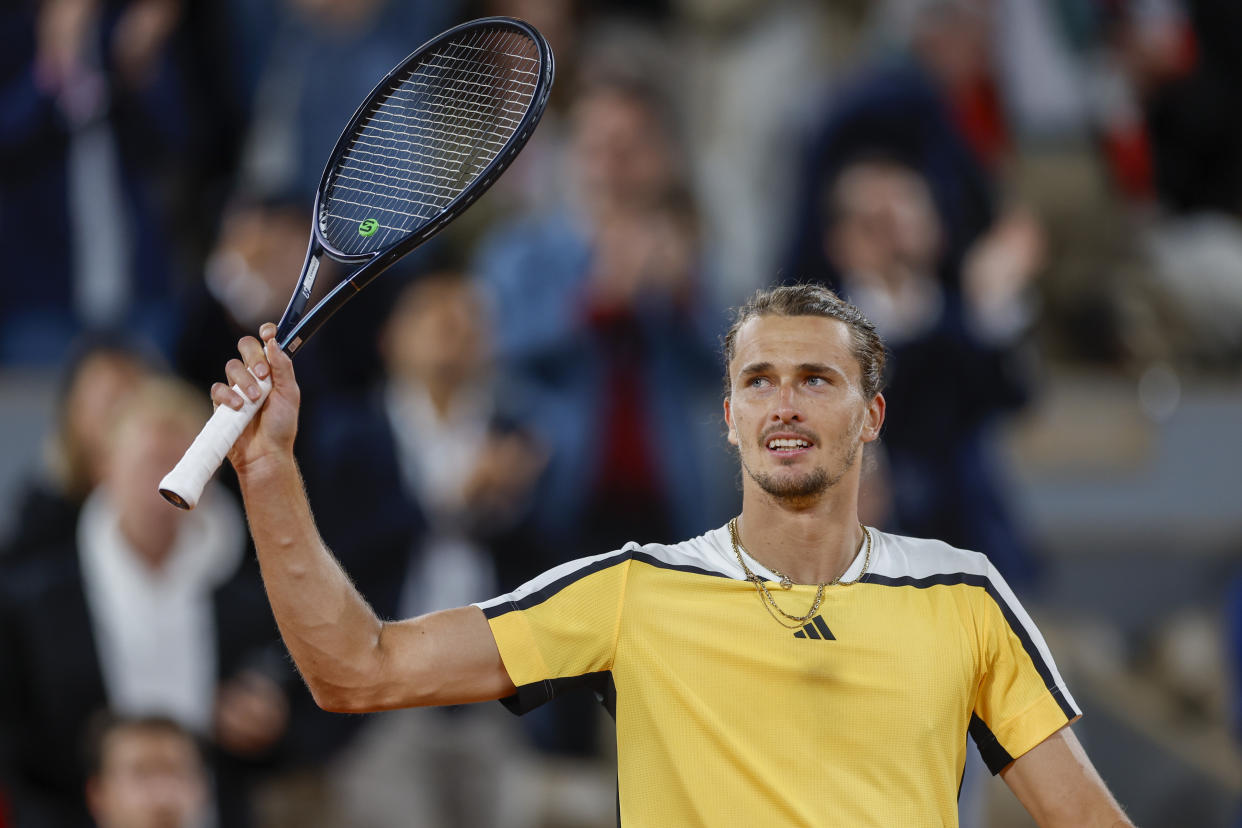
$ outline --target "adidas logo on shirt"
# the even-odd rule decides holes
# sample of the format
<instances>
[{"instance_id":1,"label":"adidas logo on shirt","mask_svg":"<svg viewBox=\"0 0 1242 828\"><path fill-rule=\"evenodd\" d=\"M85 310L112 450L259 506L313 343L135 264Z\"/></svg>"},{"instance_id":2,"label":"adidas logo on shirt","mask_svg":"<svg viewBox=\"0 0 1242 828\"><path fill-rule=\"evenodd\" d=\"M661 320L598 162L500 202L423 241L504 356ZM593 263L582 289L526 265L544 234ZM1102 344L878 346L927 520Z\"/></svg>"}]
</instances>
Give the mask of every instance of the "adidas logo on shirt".
<instances>
[{"instance_id":1,"label":"adidas logo on shirt","mask_svg":"<svg viewBox=\"0 0 1242 828\"><path fill-rule=\"evenodd\" d=\"M795 638L822 640L835 640L835 637L821 616L817 615L812 621L808 623L800 630L793 634Z\"/></svg>"}]
</instances>

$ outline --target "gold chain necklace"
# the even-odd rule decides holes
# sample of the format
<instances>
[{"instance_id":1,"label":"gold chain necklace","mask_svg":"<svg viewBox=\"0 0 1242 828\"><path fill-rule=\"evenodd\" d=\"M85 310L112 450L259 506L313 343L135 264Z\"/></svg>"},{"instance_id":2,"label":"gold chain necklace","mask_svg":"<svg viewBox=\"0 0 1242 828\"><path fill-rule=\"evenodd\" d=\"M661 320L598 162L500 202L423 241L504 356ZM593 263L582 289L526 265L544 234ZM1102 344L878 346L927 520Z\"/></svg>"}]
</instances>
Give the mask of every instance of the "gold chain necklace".
<instances>
[{"instance_id":1,"label":"gold chain necklace","mask_svg":"<svg viewBox=\"0 0 1242 828\"><path fill-rule=\"evenodd\" d=\"M865 554L863 568L859 575L852 581L842 581L840 576L835 577L832 581L818 584L815 599L808 613L803 616L794 616L781 609L768 589L765 581L748 567L742 557L737 526L737 517L733 517L728 524L733 551L746 576L756 587L769 614L779 623L788 629L797 629L816 615L821 605L827 586L851 586L857 583L867 574L871 560L872 538L869 530L860 524L865 536ZM793 585L792 579L775 569L768 567L771 572L778 577L782 589L789 590Z\"/></svg>"}]
</instances>

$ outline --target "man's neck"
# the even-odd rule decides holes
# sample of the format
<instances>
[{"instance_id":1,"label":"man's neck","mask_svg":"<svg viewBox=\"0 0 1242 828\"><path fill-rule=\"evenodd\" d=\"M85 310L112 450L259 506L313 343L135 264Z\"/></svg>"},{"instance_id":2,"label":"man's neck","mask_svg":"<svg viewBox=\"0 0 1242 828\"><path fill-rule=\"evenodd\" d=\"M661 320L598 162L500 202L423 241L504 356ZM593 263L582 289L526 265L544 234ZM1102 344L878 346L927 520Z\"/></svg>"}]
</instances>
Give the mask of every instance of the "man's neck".
<instances>
[{"instance_id":1,"label":"man's neck","mask_svg":"<svg viewBox=\"0 0 1242 828\"><path fill-rule=\"evenodd\" d=\"M782 502L763 492L748 486L744 492L742 513L738 523L739 540L748 555L769 569L774 568L792 579L795 583L810 584L827 583L843 575L857 556L864 538L857 516L857 490L825 493L815 503L796 506Z\"/></svg>"}]
</instances>

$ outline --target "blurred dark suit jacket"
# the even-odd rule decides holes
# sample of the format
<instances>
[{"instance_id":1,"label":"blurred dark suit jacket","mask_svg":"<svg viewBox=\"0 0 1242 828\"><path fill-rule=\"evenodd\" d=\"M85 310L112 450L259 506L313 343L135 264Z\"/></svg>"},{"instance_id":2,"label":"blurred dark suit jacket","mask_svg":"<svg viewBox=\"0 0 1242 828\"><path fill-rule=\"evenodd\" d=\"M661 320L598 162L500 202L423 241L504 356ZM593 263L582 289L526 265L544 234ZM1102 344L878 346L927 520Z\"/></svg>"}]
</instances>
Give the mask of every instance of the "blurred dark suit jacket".
<instances>
[{"instance_id":1,"label":"blurred dark suit jacket","mask_svg":"<svg viewBox=\"0 0 1242 828\"><path fill-rule=\"evenodd\" d=\"M84 804L84 738L91 717L107 707L107 697L76 549L71 545L7 567L0 571L0 781L10 800L14 828L73 828L92 825ZM226 678L247 667L264 671L280 681L282 670L292 675L277 651L278 637L256 572L246 564L215 592L213 599L219 677ZM245 826L249 821L246 811L246 781L254 769L253 764L208 748L216 780L221 826Z\"/></svg>"}]
</instances>

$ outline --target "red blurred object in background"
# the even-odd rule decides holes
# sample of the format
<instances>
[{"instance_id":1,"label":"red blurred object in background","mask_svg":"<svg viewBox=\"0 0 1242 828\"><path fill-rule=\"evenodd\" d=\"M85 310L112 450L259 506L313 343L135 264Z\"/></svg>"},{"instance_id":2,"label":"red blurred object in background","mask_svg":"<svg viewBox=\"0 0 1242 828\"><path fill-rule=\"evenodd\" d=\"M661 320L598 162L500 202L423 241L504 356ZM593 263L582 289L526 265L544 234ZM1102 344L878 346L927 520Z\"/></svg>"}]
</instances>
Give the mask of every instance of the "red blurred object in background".
<instances>
[{"instance_id":1,"label":"red blurred object in background","mask_svg":"<svg viewBox=\"0 0 1242 828\"><path fill-rule=\"evenodd\" d=\"M950 104L957 124L980 162L990 170L994 170L1010 148L1010 136L998 91L993 80L988 77L980 77L952 96Z\"/></svg>"},{"instance_id":2,"label":"red blurred object in background","mask_svg":"<svg viewBox=\"0 0 1242 828\"><path fill-rule=\"evenodd\" d=\"M1116 185L1127 198L1133 201L1146 201L1154 197L1153 167L1150 143L1145 125L1140 121L1128 129L1111 131L1102 137L1105 154Z\"/></svg>"}]
</instances>

